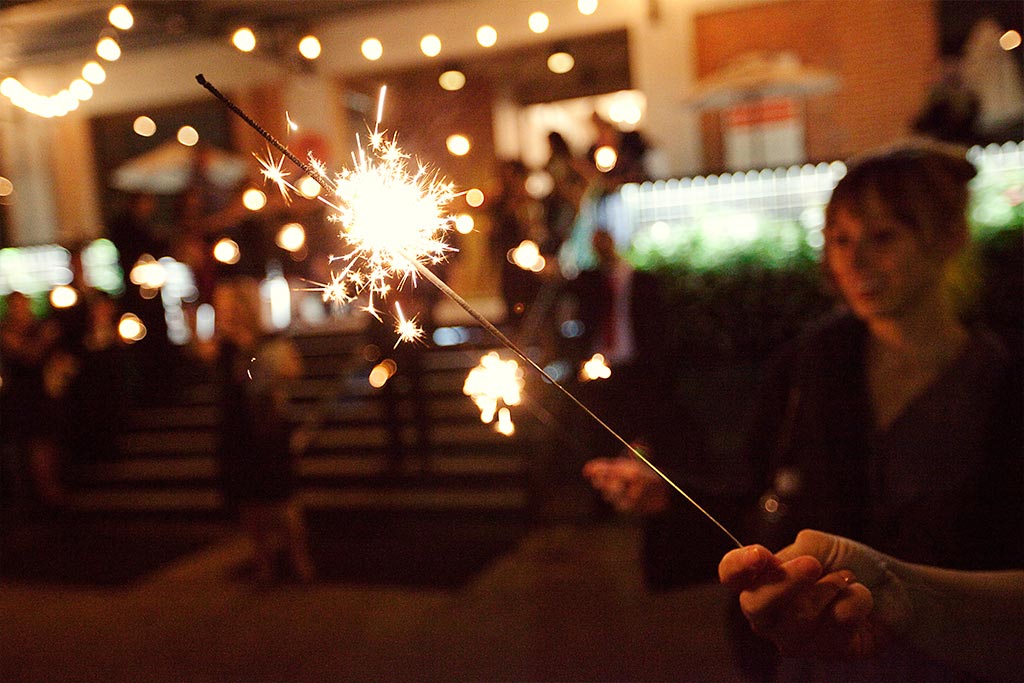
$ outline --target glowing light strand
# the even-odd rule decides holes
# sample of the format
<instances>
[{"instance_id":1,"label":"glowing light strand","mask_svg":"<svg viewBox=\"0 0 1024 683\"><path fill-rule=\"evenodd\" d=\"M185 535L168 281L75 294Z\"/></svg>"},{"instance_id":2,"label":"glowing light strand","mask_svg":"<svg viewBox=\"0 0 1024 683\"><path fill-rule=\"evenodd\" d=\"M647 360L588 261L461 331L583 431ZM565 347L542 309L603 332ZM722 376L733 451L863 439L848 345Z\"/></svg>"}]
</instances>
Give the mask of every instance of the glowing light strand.
<instances>
[{"instance_id":1,"label":"glowing light strand","mask_svg":"<svg viewBox=\"0 0 1024 683\"><path fill-rule=\"evenodd\" d=\"M366 244L358 244L350 255L332 259L349 261L342 273L333 275L331 286L344 301L353 299L342 282L349 280L358 292L370 286L370 292L385 295L390 287L383 279L385 275L401 275L402 281L417 274L427 280L466 312L497 340L537 372L713 523L738 547L744 546L731 532L646 457L557 381L504 334L426 266L419 257L405 247L389 245L384 250L371 234L355 236L366 240ZM423 189L424 170L421 166L411 184L401 175L405 173L405 159L397 146L385 140L375 125L369 148L376 154L380 165L369 159L361 147L355 170L343 172L337 182L330 180L317 168L305 163L222 94L199 73L196 80L262 136L274 147L327 190L343 200L355 198L356 194L347 194L343 186L347 182L359 184L361 173L385 173L385 187L398 188L398 183L403 182L402 193L410 187ZM450 186L438 183L436 178L425 180L429 203L453 195ZM439 262L447 248L440 239L430 238L428 252ZM349 225L382 225L377 221L361 222L359 215L345 214L347 206L340 219L344 226L347 218ZM359 257L371 262L370 284L356 268ZM264 164L264 170L276 169L271 173L280 187L287 185L278 165ZM388 196L376 196L374 202L393 202L395 198ZM404 267L396 268L392 262L395 257L402 257ZM379 318L371 299L366 310ZM383 95L378 105L378 124L381 114ZM399 324L406 322L399 306ZM368 203L363 208L368 211L378 210ZM353 236L343 231L344 238L351 240ZM348 187L348 191L358 191L360 187ZM379 267L379 271L372 271L373 265ZM389 173L398 174L388 178Z\"/></svg>"}]
</instances>

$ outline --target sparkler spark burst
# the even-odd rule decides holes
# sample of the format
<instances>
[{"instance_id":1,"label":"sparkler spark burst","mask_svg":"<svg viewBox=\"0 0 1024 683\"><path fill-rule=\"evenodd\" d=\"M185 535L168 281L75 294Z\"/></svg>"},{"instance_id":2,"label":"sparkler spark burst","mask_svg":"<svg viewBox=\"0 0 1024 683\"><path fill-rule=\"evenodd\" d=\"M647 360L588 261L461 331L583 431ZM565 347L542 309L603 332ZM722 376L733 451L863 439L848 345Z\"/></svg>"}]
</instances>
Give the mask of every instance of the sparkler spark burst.
<instances>
[{"instance_id":1,"label":"sparkler spark burst","mask_svg":"<svg viewBox=\"0 0 1024 683\"><path fill-rule=\"evenodd\" d=\"M353 275L349 299L367 290L372 304L374 296L385 297L392 288L391 282L397 281L400 288L410 278L414 285L417 271L414 261L424 265L434 265L444 260L452 249L444 239L454 224L454 217L444 211L455 195L453 186L419 163L414 174L409 172L410 157L398 147L396 140L376 133L371 136L368 148L361 149L354 167L336 175L336 190L331 205L337 212L329 218L341 224L340 236L351 249L348 253L333 259L346 264L341 273Z\"/></svg>"},{"instance_id":2,"label":"sparkler spark burst","mask_svg":"<svg viewBox=\"0 0 1024 683\"><path fill-rule=\"evenodd\" d=\"M586 381L601 379L608 379L611 375L611 369L609 368L603 355L599 353L595 353L592 357L585 362L582 367L579 374L581 380Z\"/></svg>"},{"instance_id":3,"label":"sparkler spark burst","mask_svg":"<svg viewBox=\"0 0 1024 683\"><path fill-rule=\"evenodd\" d=\"M472 369L464 382L463 393L471 397L481 411L481 421L489 425L494 419L496 414L500 414L499 431L507 435L512 433L511 417L507 407L519 405L521 401L521 393L524 386L523 372L515 360L502 361L497 352L490 352L481 358L480 364ZM499 401L502 407L499 412Z\"/></svg>"},{"instance_id":4,"label":"sparkler spark burst","mask_svg":"<svg viewBox=\"0 0 1024 683\"><path fill-rule=\"evenodd\" d=\"M454 249L444 240L454 226L455 218L445 210L456 195L452 184L402 150L397 143L397 136L388 137L379 127L385 90L381 90L376 124L365 146L360 142L351 168L344 169L328 180L323 163L309 155L310 167L320 176L318 180L331 195L317 197L334 211L327 219L341 224L340 236L348 251L330 258L331 263L341 263L340 269L332 272L330 283L313 283L326 301L347 304L365 293L369 297L362 309L381 319L374 299L381 299L408 283L415 287L418 267L440 264ZM291 191L297 191L283 170L284 156L275 162L269 151L267 159L259 159L264 178L278 187L287 200ZM424 335L413 319L406 319L400 313L398 327L399 341L415 341Z\"/></svg>"}]
</instances>

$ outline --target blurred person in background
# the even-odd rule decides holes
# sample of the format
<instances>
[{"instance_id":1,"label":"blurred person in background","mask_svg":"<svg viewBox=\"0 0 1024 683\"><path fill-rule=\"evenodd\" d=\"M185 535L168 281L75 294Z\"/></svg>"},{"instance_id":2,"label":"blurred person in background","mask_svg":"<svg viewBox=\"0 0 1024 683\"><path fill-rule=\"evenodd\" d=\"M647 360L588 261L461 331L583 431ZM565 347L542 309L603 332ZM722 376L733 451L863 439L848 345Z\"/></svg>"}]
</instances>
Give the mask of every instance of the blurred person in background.
<instances>
[{"instance_id":1,"label":"blurred person in background","mask_svg":"<svg viewBox=\"0 0 1024 683\"><path fill-rule=\"evenodd\" d=\"M491 249L500 273L500 292L505 304L507 320L518 323L527 309L535 300L540 287L540 282L536 274L523 269L510 260L509 252L514 249L524 240L535 240L539 231L539 203L525 190L529 170L520 160L505 160L499 162L497 174L497 185L490 211L491 228L489 238Z\"/></svg>"},{"instance_id":2,"label":"blurred person in background","mask_svg":"<svg viewBox=\"0 0 1024 683\"><path fill-rule=\"evenodd\" d=\"M661 284L653 274L638 270L620 253L612 235L600 227L592 234L592 247L596 262L595 267L583 270L575 279L568 281L567 288L577 305L576 317L582 323L580 367L600 357L610 373L606 378L590 377L586 371L581 372L582 383L579 388L587 404L627 441L639 440L648 446L661 441L660 434L672 429L664 412L674 390L671 372L665 372L666 350L666 321ZM587 445L587 458L616 448L616 442L602 430L594 429L580 439ZM674 422L679 423L682 417L677 415Z\"/></svg>"},{"instance_id":3,"label":"blurred person in background","mask_svg":"<svg viewBox=\"0 0 1024 683\"><path fill-rule=\"evenodd\" d=\"M547 136L550 152L544 170L550 175L552 182L552 189L542 202L545 230L545 239L540 246L542 254L548 257L557 255L562 243L570 236L579 211L580 203L587 188L587 181L581 169L586 162L575 157L566 140L560 133L552 131Z\"/></svg>"},{"instance_id":4,"label":"blurred person in background","mask_svg":"<svg viewBox=\"0 0 1024 683\"><path fill-rule=\"evenodd\" d=\"M30 297L20 292L13 292L7 296L5 316L0 324L0 360L3 381L0 387L0 428L6 455L18 460L3 469L16 472L15 478L19 479L22 472L27 473L34 502L45 507L55 507L66 503L66 490L61 479L60 422L53 392L47 388L46 375L53 372L52 363L60 336L59 325L52 319L37 319L32 310Z\"/></svg>"},{"instance_id":5,"label":"blurred person in background","mask_svg":"<svg viewBox=\"0 0 1024 683\"><path fill-rule=\"evenodd\" d=\"M284 552L293 578L306 583L314 579L315 570L309 551L304 514L296 498L297 473L290 442L293 430L288 411L290 386L302 373L301 358L293 343L285 337L264 335L260 317L259 285L254 279L239 277L220 281L214 293L216 328L212 349L206 353L215 360L220 392L220 420L218 455L223 494L229 510L237 514L253 548L256 582L266 585L278 580L278 554Z\"/></svg>"},{"instance_id":6,"label":"blurred person in background","mask_svg":"<svg viewBox=\"0 0 1024 683\"><path fill-rule=\"evenodd\" d=\"M158 198L154 195L143 191L125 194L122 208L111 220L108 227L108 236L118 249L121 268L125 279L126 290L120 301L122 311L136 314L147 330L145 337L133 344L129 357L129 366L126 371L126 388L133 399L164 400L175 393L164 389L178 378L177 353L168 338L167 325L162 297L158 292L143 293L142 287L129 281L132 271L144 253L156 260L169 255L170 248L157 223Z\"/></svg>"},{"instance_id":7,"label":"blurred person in background","mask_svg":"<svg viewBox=\"0 0 1024 683\"><path fill-rule=\"evenodd\" d=\"M117 302L99 290L87 290L83 294L86 322L75 363L76 371L69 381L66 394L67 410L66 439L67 451L72 456L74 466L119 459L119 454L116 439L122 413L125 384L125 344L118 332L119 316Z\"/></svg>"}]
</instances>

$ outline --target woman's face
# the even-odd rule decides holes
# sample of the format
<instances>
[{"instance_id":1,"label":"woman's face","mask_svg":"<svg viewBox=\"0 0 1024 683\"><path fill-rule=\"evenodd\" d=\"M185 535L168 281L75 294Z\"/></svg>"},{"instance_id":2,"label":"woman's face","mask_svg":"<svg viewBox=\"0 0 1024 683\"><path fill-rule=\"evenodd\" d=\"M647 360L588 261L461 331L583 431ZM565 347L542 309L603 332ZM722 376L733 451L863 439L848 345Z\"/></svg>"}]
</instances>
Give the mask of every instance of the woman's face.
<instances>
[{"instance_id":1,"label":"woman's face","mask_svg":"<svg viewBox=\"0 0 1024 683\"><path fill-rule=\"evenodd\" d=\"M862 218L840 206L825 234L825 258L840 293L857 316L865 320L903 317L913 312L928 298L940 292L946 261L941 249L927 249L909 228L881 212L876 212L869 218Z\"/></svg>"}]
</instances>

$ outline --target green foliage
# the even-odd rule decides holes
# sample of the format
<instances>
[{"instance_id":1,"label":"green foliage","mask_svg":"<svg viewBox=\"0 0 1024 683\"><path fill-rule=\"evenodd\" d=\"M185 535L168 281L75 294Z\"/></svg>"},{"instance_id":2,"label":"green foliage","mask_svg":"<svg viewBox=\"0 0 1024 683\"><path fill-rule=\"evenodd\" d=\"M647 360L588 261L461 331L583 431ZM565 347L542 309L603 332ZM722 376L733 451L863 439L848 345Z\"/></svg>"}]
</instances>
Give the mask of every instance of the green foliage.
<instances>
[{"instance_id":1,"label":"green foliage","mask_svg":"<svg viewBox=\"0 0 1024 683\"><path fill-rule=\"evenodd\" d=\"M827 312L836 302L822 276L818 251L807 247L786 254L761 239L712 263L709 258L687 260L678 257L634 258L643 267L656 273L663 283L673 351L684 364L762 363L810 322ZM1020 228L1005 228L979 233L970 252L971 304L968 316L982 320L1010 341L1019 338L1022 325L1022 304L1024 233Z\"/></svg>"},{"instance_id":2,"label":"green foliage","mask_svg":"<svg viewBox=\"0 0 1024 683\"><path fill-rule=\"evenodd\" d=\"M980 239L985 239L1007 230L1019 230L1024 227L1024 168L993 171L982 170L971 183L972 200L968 215L973 234Z\"/></svg>"},{"instance_id":3,"label":"green foliage","mask_svg":"<svg viewBox=\"0 0 1024 683\"><path fill-rule=\"evenodd\" d=\"M823 288L817 259L791 258L785 267L767 265L755 255L741 254L718 268L699 269L682 267L664 268L657 271L664 283L670 326L669 335L676 345L675 351L684 363L762 362L805 325L832 307L832 298Z\"/></svg>"}]
</instances>

